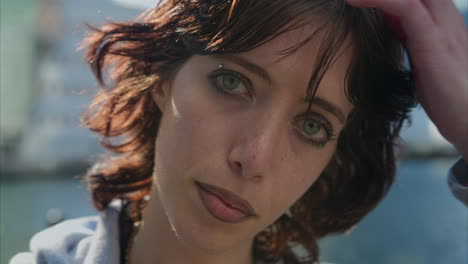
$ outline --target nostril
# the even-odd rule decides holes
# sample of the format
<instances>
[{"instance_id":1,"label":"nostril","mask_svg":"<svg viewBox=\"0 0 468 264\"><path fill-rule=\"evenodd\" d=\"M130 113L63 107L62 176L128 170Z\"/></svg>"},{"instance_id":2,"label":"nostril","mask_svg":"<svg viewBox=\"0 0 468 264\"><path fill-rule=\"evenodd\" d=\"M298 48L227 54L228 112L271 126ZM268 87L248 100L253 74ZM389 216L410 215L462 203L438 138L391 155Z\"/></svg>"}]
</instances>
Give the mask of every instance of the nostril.
<instances>
[{"instance_id":1,"label":"nostril","mask_svg":"<svg viewBox=\"0 0 468 264\"><path fill-rule=\"evenodd\" d=\"M238 161L235 161L234 164L236 168L242 170L242 163Z\"/></svg>"},{"instance_id":2,"label":"nostril","mask_svg":"<svg viewBox=\"0 0 468 264\"><path fill-rule=\"evenodd\" d=\"M241 162L239 161L234 161L236 160L229 162L231 168L236 174L241 175L242 175L243 171L243 166Z\"/></svg>"}]
</instances>

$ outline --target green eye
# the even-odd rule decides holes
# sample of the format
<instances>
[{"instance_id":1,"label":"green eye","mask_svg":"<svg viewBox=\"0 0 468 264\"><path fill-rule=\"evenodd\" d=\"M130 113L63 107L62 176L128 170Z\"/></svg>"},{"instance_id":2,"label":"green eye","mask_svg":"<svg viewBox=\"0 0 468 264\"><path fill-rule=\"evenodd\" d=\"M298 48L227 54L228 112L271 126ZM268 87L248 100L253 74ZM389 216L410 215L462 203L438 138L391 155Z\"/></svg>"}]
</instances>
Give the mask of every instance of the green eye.
<instances>
[{"instance_id":1,"label":"green eye","mask_svg":"<svg viewBox=\"0 0 468 264\"><path fill-rule=\"evenodd\" d=\"M210 74L208 77L214 89L219 93L228 97L233 98L252 99L251 90L252 85L249 79L242 74L237 72L225 69L218 69Z\"/></svg>"},{"instance_id":2,"label":"green eye","mask_svg":"<svg viewBox=\"0 0 468 264\"><path fill-rule=\"evenodd\" d=\"M316 135L321 132L322 132L322 125L317 122L313 120L304 120L302 125L303 131L306 136L310 136L312 137Z\"/></svg>"},{"instance_id":3,"label":"green eye","mask_svg":"<svg viewBox=\"0 0 468 264\"><path fill-rule=\"evenodd\" d=\"M218 80L225 89L231 91L238 89L241 83L241 79L236 76L231 74L223 74L218 77Z\"/></svg>"},{"instance_id":4,"label":"green eye","mask_svg":"<svg viewBox=\"0 0 468 264\"><path fill-rule=\"evenodd\" d=\"M295 127L303 139L318 147L322 147L328 142L335 139L334 133L333 132L333 128L328 120L320 116L313 117L307 116L300 116L296 123Z\"/></svg>"}]
</instances>

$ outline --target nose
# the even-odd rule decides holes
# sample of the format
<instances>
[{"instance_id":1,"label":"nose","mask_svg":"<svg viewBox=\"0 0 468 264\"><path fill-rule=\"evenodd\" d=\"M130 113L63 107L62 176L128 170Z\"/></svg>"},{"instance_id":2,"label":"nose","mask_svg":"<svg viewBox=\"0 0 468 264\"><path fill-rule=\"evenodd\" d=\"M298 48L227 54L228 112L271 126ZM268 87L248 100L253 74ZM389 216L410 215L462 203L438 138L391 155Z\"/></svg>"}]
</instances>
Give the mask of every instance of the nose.
<instances>
[{"instance_id":1,"label":"nose","mask_svg":"<svg viewBox=\"0 0 468 264\"><path fill-rule=\"evenodd\" d=\"M285 127L281 125L278 119L273 116L267 115L260 119L252 119L246 122L245 128L238 134L230 151L228 156L230 168L235 171L235 174L256 182L262 181L265 176L272 174L275 164L279 163L279 156L284 155L285 150L281 150L283 144L282 135Z\"/></svg>"}]
</instances>

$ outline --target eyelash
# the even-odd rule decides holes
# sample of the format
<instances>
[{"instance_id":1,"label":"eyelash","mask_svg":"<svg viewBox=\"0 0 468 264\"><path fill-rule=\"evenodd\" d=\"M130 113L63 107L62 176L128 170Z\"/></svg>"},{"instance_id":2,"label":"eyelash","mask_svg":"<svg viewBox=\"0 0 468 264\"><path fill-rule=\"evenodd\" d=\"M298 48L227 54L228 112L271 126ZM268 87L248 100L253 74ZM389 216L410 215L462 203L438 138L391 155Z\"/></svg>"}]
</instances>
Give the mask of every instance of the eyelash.
<instances>
[{"instance_id":1,"label":"eyelash","mask_svg":"<svg viewBox=\"0 0 468 264\"><path fill-rule=\"evenodd\" d=\"M315 117L312 118L310 113L306 113L298 117L295 123L309 119L319 123L322 129L324 129L326 134L326 139L323 141L319 141L309 138L299 131L302 138L309 143L317 147L323 147L330 141L335 139L336 137L333 131L333 127L326 119L322 117L317 114L313 114ZM245 96L251 97L252 84L249 79L242 74L235 71L228 70L224 69L219 69L212 72L207 76L209 80L216 90L224 95L233 95L234 93L229 92L221 86L218 81L217 78L223 75L231 75L235 76L240 79L241 83L245 86L249 94Z\"/></svg>"},{"instance_id":2,"label":"eyelash","mask_svg":"<svg viewBox=\"0 0 468 264\"><path fill-rule=\"evenodd\" d=\"M326 139L322 141L318 141L310 138L305 135L304 134L301 130L297 125L295 125L296 129L300 135L301 136L308 142L317 147L324 147L328 142L336 139L336 135L334 133L333 127L327 119L316 113L306 113L302 115L301 115L296 119L295 123L301 122L305 120L312 120L320 125L322 129L324 129L326 135Z\"/></svg>"},{"instance_id":3,"label":"eyelash","mask_svg":"<svg viewBox=\"0 0 468 264\"><path fill-rule=\"evenodd\" d=\"M210 73L208 76L208 78L211 83L217 91L225 95L232 95L236 93L233 93L229 92L225 89L222 86L217 80L217 78L223 75L231 75L236 77L240 79L241 83L243 84L247 91L248 92L247 97L251 97L251 90L252 84L250 80L242 74L238 72L224 69L220 69Z\"/></svg>"}]
</instances>

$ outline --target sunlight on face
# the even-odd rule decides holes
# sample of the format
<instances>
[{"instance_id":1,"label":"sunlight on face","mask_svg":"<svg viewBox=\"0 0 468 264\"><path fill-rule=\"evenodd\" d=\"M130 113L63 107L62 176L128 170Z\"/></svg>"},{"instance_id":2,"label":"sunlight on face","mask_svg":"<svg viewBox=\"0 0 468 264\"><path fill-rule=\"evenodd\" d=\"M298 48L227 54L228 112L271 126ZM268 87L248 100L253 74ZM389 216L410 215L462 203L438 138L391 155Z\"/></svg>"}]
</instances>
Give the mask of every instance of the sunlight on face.
<instances>
[{"instance_id":1,"label":"sunlight on face","mask_svg":"<svg viewBox=\"0 0 468 264\"><path fill-rule=\"evenodd\" d=\"M173 114L174 118L180 118L181 116L179 112L175 103L174 99L172 97L171 102L171 107L172 107L171 111Z\"/></svg>"}]
</instances>

